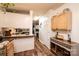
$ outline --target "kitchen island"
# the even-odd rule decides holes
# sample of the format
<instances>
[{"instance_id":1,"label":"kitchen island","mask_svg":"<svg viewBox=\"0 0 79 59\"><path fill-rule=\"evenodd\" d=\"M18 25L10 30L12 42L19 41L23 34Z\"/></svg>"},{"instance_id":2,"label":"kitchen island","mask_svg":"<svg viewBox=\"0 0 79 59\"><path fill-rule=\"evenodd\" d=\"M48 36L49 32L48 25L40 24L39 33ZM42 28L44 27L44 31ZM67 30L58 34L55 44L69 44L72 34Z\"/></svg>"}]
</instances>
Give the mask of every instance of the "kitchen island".
<instances>
[{"instance_id":1,"label":"kitchen island","mask_svg":"<svg viewBox=\"0 0 79 59\"><path fill-rule=\"evenodd\" d=\"M18 53L24 51L29 51L29 53L31 49L31 51L34 50L34 35L30 35L20 34L21 35L17 35L7 36L3 36L4 41L5 40L12 41L14 46L14 53Z\"/></svg>"}]
</instances>

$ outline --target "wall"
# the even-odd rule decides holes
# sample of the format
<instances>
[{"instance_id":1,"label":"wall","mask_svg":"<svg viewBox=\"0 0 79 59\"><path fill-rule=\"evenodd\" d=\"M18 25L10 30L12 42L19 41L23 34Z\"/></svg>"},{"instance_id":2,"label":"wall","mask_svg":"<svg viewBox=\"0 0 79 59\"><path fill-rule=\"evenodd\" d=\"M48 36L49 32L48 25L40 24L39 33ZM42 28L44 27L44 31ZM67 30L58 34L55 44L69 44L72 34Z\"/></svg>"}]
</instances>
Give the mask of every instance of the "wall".
<instances>
[{"instance_id":1,"label":"wall","mask_svg":"<svg viewBox=\"0 0 79 59\"><path fill-rule=\"evenodd\" d=\"M42 37L48 37L44 39L39 39L43 41L44 40L44 41L48 41L48 43L45 44L47 47L50 47L50 37L55 35L55 32L51 31L51 17L60 13L63 11L63 9L68 8L71 10L72 13L72 30L70 34L71 34L71 39L72 39L72 41L78 42L79 43L79 36L78 35L79 35L79 27L78 26L79 25L79 4L69 3L68 4L65 4L55 10L53 10L51 9L44 15L49 19L47 19L47 24L44 27L48 27L42 30L41 30L43 32L44 35ZM67 34L63 34L64 35L64 37L67 41L68 37L67 37ZM46 30L46 32L43 32L44 30ZM39 34L40 35L41 33ZM45 33L45 34L44 33ZM49 35L49 36L48 36Z\"/></svg>"},{"instance_id":2,"label":"wall","mask_svg":"<svg viewBox=\"0 0 79 59\"><path fill-rule=\"evenodd\" d=\"M8 27L21 28L29 28L30 30L30 34L32 34L32 15L28 14L24 15L24 14L10 13L7 12L6 14L2 13L0 13L0 28L3 27Z\"/></svg>"}]
</instances>

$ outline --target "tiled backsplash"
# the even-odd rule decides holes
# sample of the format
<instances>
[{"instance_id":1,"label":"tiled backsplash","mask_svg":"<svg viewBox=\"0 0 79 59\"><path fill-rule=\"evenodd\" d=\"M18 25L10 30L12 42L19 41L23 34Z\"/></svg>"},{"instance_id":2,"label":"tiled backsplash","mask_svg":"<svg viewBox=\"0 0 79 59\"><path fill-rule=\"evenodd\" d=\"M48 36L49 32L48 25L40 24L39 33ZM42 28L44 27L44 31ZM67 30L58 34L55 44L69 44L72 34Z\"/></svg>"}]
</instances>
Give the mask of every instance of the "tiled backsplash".
<instances>
[{"instance_id":1,"label":"tiled backsplash","mask_svg":"<svg viewBox=\"0 0 79 59\"><path fill-rule=\"evenodd\" d=\"M11 34L24 34L28 35L30 33L30 29L28 28L18 28L6 27L2 27L0 31L0 36L2 36L5 31L7 31L11 30Z\"/></svg>"},{"instance_id":2,"label":"tiled backsplash","mask_svg":"<svg viewBox=\"0 0 79 59\"><path fill-rule=\"evenodd\" d=\"M28 28L27 29L23 28L16 28L15 31L16 29L16 33L21 34L29 34L29 32L30 32Z\"/></svg>"}]
</instances>

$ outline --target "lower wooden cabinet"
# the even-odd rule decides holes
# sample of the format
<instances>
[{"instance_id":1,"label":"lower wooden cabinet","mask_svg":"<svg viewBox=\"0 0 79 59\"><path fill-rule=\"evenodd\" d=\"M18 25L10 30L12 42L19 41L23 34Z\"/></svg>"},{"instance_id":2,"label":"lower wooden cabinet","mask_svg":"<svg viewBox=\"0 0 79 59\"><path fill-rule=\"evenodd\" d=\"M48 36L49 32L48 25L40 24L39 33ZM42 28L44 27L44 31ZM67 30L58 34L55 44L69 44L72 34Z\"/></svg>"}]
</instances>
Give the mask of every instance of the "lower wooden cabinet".
<instances>
[{"instance_id":1,"label":"lower wooden cabinet","mask_svg":"<svg viewBox=\"0 0 79 59\"><path fill-rule=\"evenodd\" d=\"M13 56L14 54L14 46L12 41L10 42L6 45L6 55L9 56Z\"/></svg>"},{"instance_id":2,"label":"lower wooden cabinet","mask_svg":"<svg viewBox=\"0 0 79 59\"><path fill-rule=\"evenodd\" d=\"M12 41L8 42L3 48L0 48L0 56L14 56L14 46Z\"/></svg>"},{"instance_id":3,"label":"lower wooden cabinet","mask_svg":"<svg viewBox=\"0 0 79 59\"><path fill-rule=\"evenodd\" d=\"M0 48L0 56L6 56L6 48L4 47L2 48Z\"/></svg>"},{"instance_id":4,"label":"lower wooden cabinet","mask_svg":"<svg viewBox=\"0 0 79 59\"><path fill-rule=\"evenodd\" d=\"M51 42L51 50L55 55L60 56L70 56L70 51L68 51L65 49Z\"/></svg>"},{"instance_id":5,"label":"lower wooden cabinet","mask_svg":"<svg viewBox=\"0 0 79 59\"><path fill-rule=\"evenodd\" d=\"M51 37L50 40L51 38L50 42L51 46L50 44L51 47L51 50L55 55L60 56L79 56L79 52L78 54L79 50L79 43L71 41L70 43L68 40L62 40Z\"/></svg>"}]
</instances>

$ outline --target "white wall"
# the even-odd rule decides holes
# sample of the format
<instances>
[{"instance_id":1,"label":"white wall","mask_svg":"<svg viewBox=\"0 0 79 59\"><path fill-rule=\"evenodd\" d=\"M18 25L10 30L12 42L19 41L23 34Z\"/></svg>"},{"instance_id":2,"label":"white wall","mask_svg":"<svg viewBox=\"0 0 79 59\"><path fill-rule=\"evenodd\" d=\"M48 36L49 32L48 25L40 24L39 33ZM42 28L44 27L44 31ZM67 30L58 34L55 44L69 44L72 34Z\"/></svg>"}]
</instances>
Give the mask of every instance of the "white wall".
<instances>
[{"instance_id":1,"label":"white wall","mask_svg":"<svg viewBox=\"0 0 79 59\"><path fill-rule=\"evenodd\" d=\"M48 43L44 44L48 47L50 47L50 36L53 36L55 35L55 32L51 31L51 17L60 13L64 10L62 9L69 8L71 10L72 14L72 26L71 37L72 41L78 42L79 44L79 26L78 28L79 22L79 4L70 3L68 4L64 4L64 5L60 7L55 10L50 9L45 15L47 18L48 16L47 24L43 27L48 27L42 30L40 31L42 31L44 35L40 37L47 37L43 39L39 39L43 41L44 39L44 41L48 41ZM65 39L67 39L67 34L63 34ZM43 31L46 30L46 32ZM38 34L41 35L41 34L42 33ZM48 34L49 36L47 36Z\"/></svg>"},{"instance_id":2,"label":"white wall","mask_svg":"<svg viewBox=\"0 0 79 59\"><path fill-rule=\"evenodd\" d=\"M0 28L3 27L8 27L21 28L29 28L30 30L30 35L32 32L32 15L28 14L24 15L24 14L10 13L7 12L6 14L2 13L0 13Z\"/></svg>"}]
</instances>

